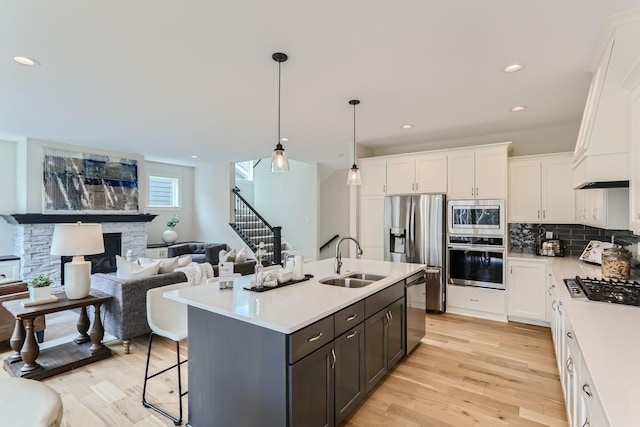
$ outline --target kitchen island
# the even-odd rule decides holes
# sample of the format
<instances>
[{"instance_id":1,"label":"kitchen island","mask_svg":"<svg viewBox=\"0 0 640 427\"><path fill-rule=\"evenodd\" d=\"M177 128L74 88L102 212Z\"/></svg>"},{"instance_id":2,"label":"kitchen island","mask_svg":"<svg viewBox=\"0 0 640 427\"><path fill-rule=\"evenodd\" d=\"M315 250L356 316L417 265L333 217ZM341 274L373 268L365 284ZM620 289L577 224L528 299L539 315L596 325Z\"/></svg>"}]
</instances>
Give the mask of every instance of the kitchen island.
<instances>
[{"instance_id":1,"label":"kitchen island","mask_svg":"<svg viewBox=\"0 0 640 427\"><path fill-rule=\"evenodd\" d=\"M381 275L385 278L360 288L347 288L320 284L319 279L333 276L333 259L305 263L305 273L315 276L308 281L260 293L245 290L253 276L236 277L233 290L219 290L217 284L197 286L165 293L166 297L189 305L189 425L193 427L210 426L292 426L335 425L345 418L385 374L406 352L405 279L424 272L425 265L349 259L343 259L342 276L352 272L363 272Z\"/></svg>"}]
</instances>

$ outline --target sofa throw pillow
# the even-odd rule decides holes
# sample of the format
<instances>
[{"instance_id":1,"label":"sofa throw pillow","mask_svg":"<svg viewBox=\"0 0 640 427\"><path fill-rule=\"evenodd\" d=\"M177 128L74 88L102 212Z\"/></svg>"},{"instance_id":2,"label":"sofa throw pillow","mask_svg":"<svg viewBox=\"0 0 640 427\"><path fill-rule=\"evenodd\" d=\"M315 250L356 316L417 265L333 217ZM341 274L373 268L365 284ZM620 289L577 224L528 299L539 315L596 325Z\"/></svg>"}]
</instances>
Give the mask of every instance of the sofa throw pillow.
<instances>
[{"instance_id":1,"label":"sofa throw pillow","mask_svg":"<svg viewBox=\"0 0 640 427\"><path fill-rule=\"evenodd\" d=\"M157 274L160 266L160 261L154 262L146 266L142 266L136 262L130 262L116 254L116 265L117 269L116 274L116 278L127 279L142 278L152 276Z\"/></svg>"},{"instance_id":2,"label":"sofa throw pillow","mask_svg":"<svg viewBox=\"0 0 640 427\"><path fill-rule=\"evenodd\" d=\"M158 272L159 274L172 273L175 269L179 267L179 259L176 255L176 257L164 259L154 259L146 258L142 257L137 260L139 264L144 267L149 265L155 262L159 262L160 264Z\"/></svg>"},{"instance_id":3,"label":"sofa throw pillow","mask_svg":"<svg viewBox=\"0 0 640 427\"><path fill-rule=\"evenodd\" d=\"M242 263L246 262L248 253L248 249L246 246L241 249L241 250L237 252L235 259L235 263Z\"/></svg>"},{"instance_id":4,"label":"sofa throw pillow","mask_svg":"<svg viewBox=\"0 0 640 427\"><path fill-rule=\"evenodd\" d=\"M236 250L234 249L228 252L223 249L219 251L219 262L234 262L236 257Z\"/></svg>"},{"instance_id":5,"label":"sofa throw pillow","mask_svg":"<svg viewBox=\"0 0 640 427\"><path fill-rule=\"evenodd\" d=\"M187 266L192 263L192 255L183 255L185 256L180 256L178 260L178 267L183 267Z\"/></svg>"}]
</instances>

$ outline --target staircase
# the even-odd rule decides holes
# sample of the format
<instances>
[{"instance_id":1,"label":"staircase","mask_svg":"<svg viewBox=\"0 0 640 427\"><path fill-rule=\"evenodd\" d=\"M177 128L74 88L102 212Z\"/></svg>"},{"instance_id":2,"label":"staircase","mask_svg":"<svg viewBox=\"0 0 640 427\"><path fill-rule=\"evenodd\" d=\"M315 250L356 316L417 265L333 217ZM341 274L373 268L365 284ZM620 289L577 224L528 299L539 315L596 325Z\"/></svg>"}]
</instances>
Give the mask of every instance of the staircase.
<instances>
[{"instance_id":1,"label":"staircase","mask_svg":"<svg viewBox=\"0 0 640 427\"><path fill-rule=\"evenodd\" d=\"M239 193L240 190L236 188L232 190L235 200L234 208L235 208L234 222L229 224L254 253L259 249L260 242L264 244L263 248L267 253L262 257L271 265L280 264L288 245L283 244L281 236L281 227L275 227L270 225Z\"/></svg>"}]
</instances>

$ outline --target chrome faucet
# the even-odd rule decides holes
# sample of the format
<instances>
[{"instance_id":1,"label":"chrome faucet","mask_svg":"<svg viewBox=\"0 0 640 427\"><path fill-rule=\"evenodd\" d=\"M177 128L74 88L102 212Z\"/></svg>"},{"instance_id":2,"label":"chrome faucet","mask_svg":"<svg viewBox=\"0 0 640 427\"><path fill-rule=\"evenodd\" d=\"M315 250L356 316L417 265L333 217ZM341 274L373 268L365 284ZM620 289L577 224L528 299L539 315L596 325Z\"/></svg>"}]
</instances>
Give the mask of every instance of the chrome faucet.
<instances>
[{"instance_id":1,"label":"chrome faucet","mask_svg":"<svg viewBox=\"0 0 640 427\"><path fill-rule=\"evenodd\" d=\"M341 254L339 250L340 244L345 240L352 240L356 245L356 257L362 256L363 252L358 241L352 237L346 236L341 238L340 238L336 245L336 256L334 266L334 271L336 274L340 274L340 270L342 265Z\"/></svg>"}]
</instances>

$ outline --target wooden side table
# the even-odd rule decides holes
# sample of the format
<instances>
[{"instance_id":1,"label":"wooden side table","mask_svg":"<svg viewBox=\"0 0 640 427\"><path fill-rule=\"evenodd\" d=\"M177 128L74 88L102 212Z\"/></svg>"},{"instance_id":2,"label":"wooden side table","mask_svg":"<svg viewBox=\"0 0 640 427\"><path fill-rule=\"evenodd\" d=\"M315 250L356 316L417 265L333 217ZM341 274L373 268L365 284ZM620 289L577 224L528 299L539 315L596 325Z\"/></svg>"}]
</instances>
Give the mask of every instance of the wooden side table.
<instances>
[{"instance_id":1,"label":"wooden side table","mask_svg":"<svg viewBox=\"0 0 640 427\"><path fill-rule=\"evenodd\" d=\"M6 301L1 304L15 317L15 328L9 344L14 351L4 362L4 368L10 375L39 380L100 360L111 357L111 350L102 343L104 331L100 315L100 306L110 300L112 296L93 289L88 297L76 300L68 300L64 292L56 293L57 302L27 307L23 307L20 300ZM35 318L44 314L80 308L80 314L77 326L79 336L71 342L45 349L41 352L36 339L33 324ZM87 306L93 306L95 311L93 325L88 335L90 323L87 313Z\"/></svg>"}]
</instances>

